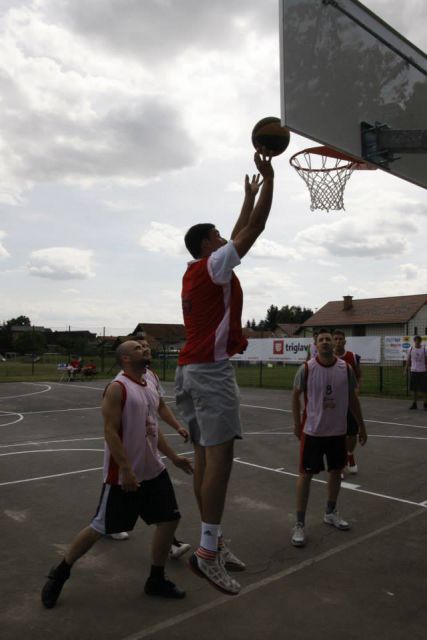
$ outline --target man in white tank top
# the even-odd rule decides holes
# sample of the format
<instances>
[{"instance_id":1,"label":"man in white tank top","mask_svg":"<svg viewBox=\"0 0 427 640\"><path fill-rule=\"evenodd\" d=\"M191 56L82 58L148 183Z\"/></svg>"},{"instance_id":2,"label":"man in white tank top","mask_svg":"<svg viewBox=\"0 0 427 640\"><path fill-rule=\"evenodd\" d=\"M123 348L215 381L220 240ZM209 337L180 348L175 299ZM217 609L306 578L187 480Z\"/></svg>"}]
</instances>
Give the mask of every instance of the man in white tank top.
<instances>
[{"instance_id":1,"label":"man in white tank top","mask_svg":"<svg viewBox=\"0 0 427 640\"><path fill-rule=\"evenodd\" d=\"M329 329L319 329L317 340L318 355L306 362L299 368L295 378L292 402L295 435L301 441L299 477L297 483L297 513L296 522L291 541L294 546L304 546L306 542L305 527L305 516L312 476L324 470L324 456L326 456L328 467L328 496L324 518L324 522L341 530L349 530L349 524L339 516L336 507L341 481L341 471L347 460L346 440L347 426L347 413L350 408L359 427L359 441L363 446L366 442L367 436L359 402L355 392L357 382L353 371L347 363L334 355L332 335ZM303 412L301 410L301 393L305 400Z\"/></svg>"},{"instance_id":2,"label":"man in white tank top","mask_svg":"<svg viewBox=\"0 0 427 640\"><path fill-rule=\"evenodd\" d=\"M54 606L75 562L88 551L103 535L132 530L138 518L156 526L152 546L152 568L144 589L147 595L179 599L185 597L185 593L164 576L164 567L180 517L172 484L160 455L164 455L185 472L191 474L193 470L189 459L178 455L168 444L158 426L160 399L156 376L146 368L152 356L147 342L127 341L119 346L116 352L117 360L122 370L105 390L102 407L104 422L105 447L104 452L104 482L97 512L91 523L76 536L67 551L62 562L51 570L41 593L42 603L47 609Z\"/></svg>"},{"instance_id":3,"label":"man in white tank top","mask_svg":"<svg viewBox=\"0 0 427 640\"><path fill-rule=\"evenodd\" d=\"M420 395L424 400L424 410L427 410L427 350L426 345L422 343L421 336L415 336L413 340L415 345L409 349L405 370L405 375L408 370L410 371L410 389L413 393L413 404L409 407L412 411L417 409L417 402Z\"/></svg>"}]
</instances>

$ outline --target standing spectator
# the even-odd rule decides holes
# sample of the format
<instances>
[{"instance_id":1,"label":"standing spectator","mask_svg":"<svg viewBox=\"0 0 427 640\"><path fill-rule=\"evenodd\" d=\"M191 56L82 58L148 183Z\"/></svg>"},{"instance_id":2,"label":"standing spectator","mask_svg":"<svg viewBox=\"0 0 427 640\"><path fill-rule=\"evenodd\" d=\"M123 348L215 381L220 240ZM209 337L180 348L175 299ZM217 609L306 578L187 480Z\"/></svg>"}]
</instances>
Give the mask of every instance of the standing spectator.
<instances>
[{"instance_id":1,"label":"standing spectator","mask_svg":"<svg viewBox=\"0 0 427 640\"><path fill-rule=\"evenodd\" d=\"M294 546L300 547L306 545L305 518L312 476L325 469L323 456L326 456L328 468L327 501L323 519L326 524L333 526L340 530L348 530L351 526L339 514L336 507L341 484L341 471L346 463L347 453L346 446L347 414L349 407L359 425L359 440L362 445L366 444L367 436L358 399L355 393L357 383L354 372L348 364L334 355L332 335L329 329L321 328L317 338L318 355L301 366L298 370L295 378L292 402L295 435L300 441L300 465L297 483L297 497L296 520L291 541ZM303 413L301 409L301 394L305 400Z\"/></svg>"},{"instance_id":2,"label":"standing spectator","mask_svg":"<svg viewBox=\"0 0 427 640\"><path fill-rule=\"evenodd\" d=\"M349 364L352 368L356 376L357 384L355 391L358 396L360 392L361 378L360 356L354 352L345 349L346 342L345 333L341 330L336 329L333 333L334 354ZM357 445L358 426L357 422L352 413L348 410L347 421L347 466L350 474L358 474L358 467L355 461L354 452Z\"/></svg>"},{"instance_id":3,"label":"standing spectator","mask_svg":"<svg viewBox=\"0 0 427 640\"><path fill-rule=\"evenodd\" d=\"M427 351L426 346L422 344L421 336L416 335L413 340L414 346L409 349L406 363L405 372L409 370L410 372L410 389L413 393L413 402L409 409L413 410L417 410L417 402L420 396L422 396L424 400L424 410L427 410Z\"/></svg>"}]
</instances>

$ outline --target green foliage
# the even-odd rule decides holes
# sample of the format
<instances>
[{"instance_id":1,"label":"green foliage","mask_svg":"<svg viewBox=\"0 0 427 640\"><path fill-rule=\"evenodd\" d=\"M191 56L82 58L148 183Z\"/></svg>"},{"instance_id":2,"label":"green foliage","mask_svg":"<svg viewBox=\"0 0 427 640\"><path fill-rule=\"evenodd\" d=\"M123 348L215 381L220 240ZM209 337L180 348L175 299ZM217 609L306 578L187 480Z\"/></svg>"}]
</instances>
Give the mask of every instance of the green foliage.
<instances>
[{"instance_id":1,"label":"green foliage","mask_svg":"<svg viewBox=\"0 0 427 640\"><path fill-rule=\"evenodd\" d=\"M29 318L26 316L22 315L15 318L13 318L5 322L6 329L9 330L14 326L31 326L31 322Z\"/></svg>"},{"instance_id":2,"label":"green foliage","mask_svg":"<svg viewBox=\"0 0 427 640\"><path fill-rule=\"evenodd\" d=\"M248 319L246 326L261 331L269 330L272 331L276 328L278 324L285 324L289 323L294 324L301 324L313 315L313 311L309 308L298 306L287 306L289 305L282 306L279 310L278 306L271 305L268 309L264 320L261 320L257 325L254 318L251 323Z\"/></svg>"},{"instance_id":3,"label":"green foliage","mask_svg":"<svg viewBox=\"0 0 427 640\"><path fill-rule=\"evenodd\" d=\"M42 354L46 349L46 339L43 334L38 332L34 331L20 334L14 343L15 350L19 353L22 354Z\"/></svg>"}]
</instances>

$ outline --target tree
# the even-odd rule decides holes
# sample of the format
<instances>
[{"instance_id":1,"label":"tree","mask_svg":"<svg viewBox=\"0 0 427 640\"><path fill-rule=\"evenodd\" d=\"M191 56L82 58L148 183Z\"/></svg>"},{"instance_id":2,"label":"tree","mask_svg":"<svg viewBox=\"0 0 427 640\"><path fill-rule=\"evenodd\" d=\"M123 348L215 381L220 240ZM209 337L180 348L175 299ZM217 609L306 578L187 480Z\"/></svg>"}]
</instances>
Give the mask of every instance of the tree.
<instances>
[{"instance_id":1,"label":"tree","mask_svg":"<svg viewBox=\"0 0 427 640\"><path fill-rule=\"evenodd\" d=\"M32 331L34 332L27 332L19 335L14 344L15 348L18 353L25 354L42 354L46 349L46 339L43 333Z\"/></svg>"},{"instance_id":2,"label":"tree","mask_svg":"<svg viewBox=\"0 0 427 640\"><path fill-rule=\"evenodd\" d=\"M278 318L279 310L277 306L271 305L267 311L265 322L265 327L269 330L273 331L276 327L278 322Z\"/></svg>"},{"instance_id":3,"label":"tree","mask_svg":"<svg viewBox=\"0 0 427 640\"><path fill-rule=\"evenodd\" d=\"M281 308L278 312L278 323L296 323L301 324L306 320L313 315L313 311L308 308L302 308L299 306L290 306L286 305Z\"/></svg>"},{"instance_id":4,"label":"tree","mask_svg":"<svg viewBox=\"0 0 427 640\"><path fill-rule=\"evenodd\" d=\"M29 318L26 316L22 315L15 318L13 318L7 321L6 322L6 327L9 332L13 325L14 326L31 326L31 322Z\"/></svg>"}]
</instances>

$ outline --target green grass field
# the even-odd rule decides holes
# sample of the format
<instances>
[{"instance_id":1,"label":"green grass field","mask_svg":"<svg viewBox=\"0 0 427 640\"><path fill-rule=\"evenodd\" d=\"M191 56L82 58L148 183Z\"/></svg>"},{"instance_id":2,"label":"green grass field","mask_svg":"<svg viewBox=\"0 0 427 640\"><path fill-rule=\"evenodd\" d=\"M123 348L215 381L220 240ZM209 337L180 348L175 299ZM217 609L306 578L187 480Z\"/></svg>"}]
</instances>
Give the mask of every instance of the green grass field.
<instances>
[{"instance_id":1,"label":"green grass field","mask_svg":"<svg viewBox=\"0 0 427 640\"><path fill-rule=\"evenodd\" d=\"M258 364L236 363L236 378L240 387L259 387L283 389L291 389L298 365L277 365L269 366L263 363L262 367ZM407 379L403 372L403 368L399 366L393 367L384 367L365 365L363 369L362 394L375 395L388 395L398 397L408 396ZM61 373L57 371L57 363L61 361L60 357L56 360L51 358L51 362L46 362L42 359L36 363L13 361L0 362L0 382L27 381L59 381ZM101 359L94 356L93 361L97 366L98 371L96 379L111 379L118 371L113 357L109 356L104 359L103 371ZM153 360L153 366L162 380L173 381L175 373L176 359L170 359L165 363L161 360Z\"/></svg>"}]
</instances>

